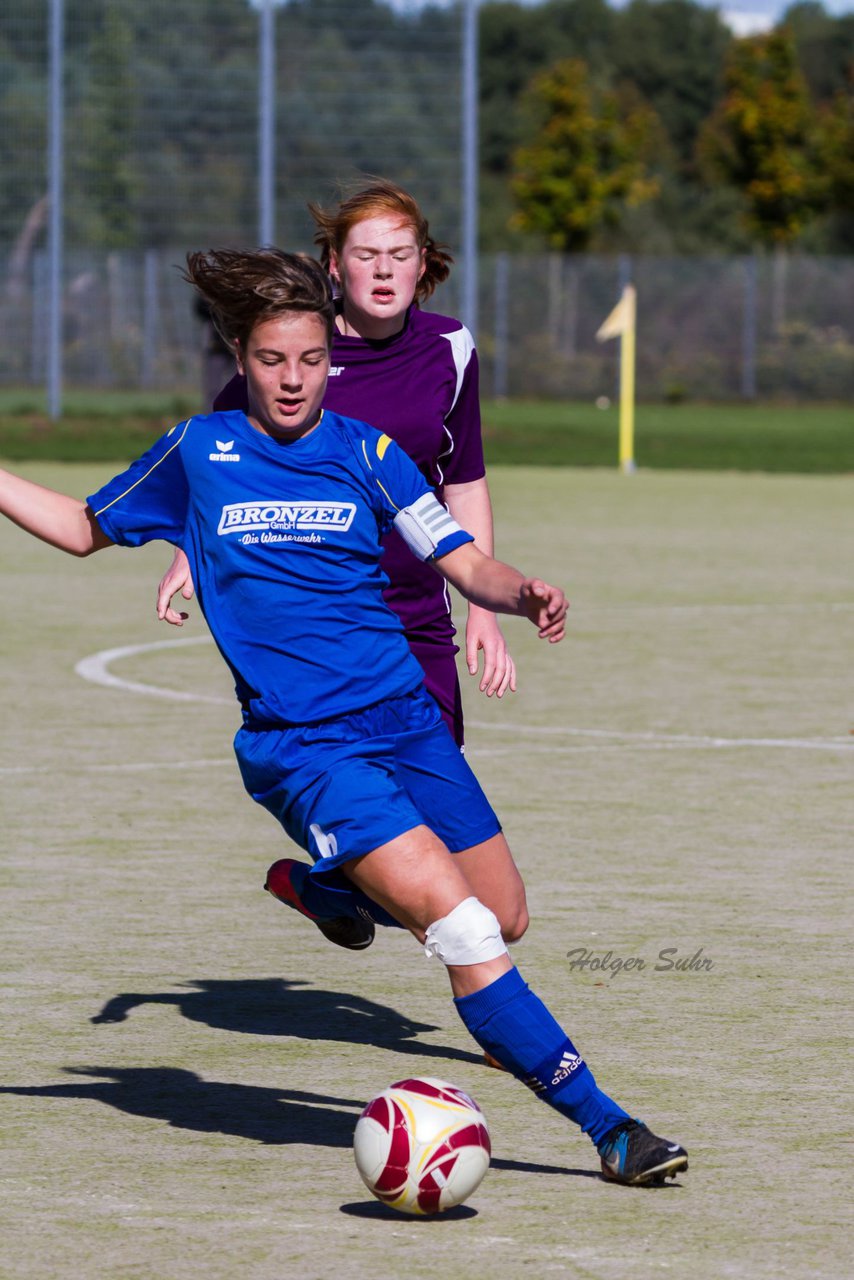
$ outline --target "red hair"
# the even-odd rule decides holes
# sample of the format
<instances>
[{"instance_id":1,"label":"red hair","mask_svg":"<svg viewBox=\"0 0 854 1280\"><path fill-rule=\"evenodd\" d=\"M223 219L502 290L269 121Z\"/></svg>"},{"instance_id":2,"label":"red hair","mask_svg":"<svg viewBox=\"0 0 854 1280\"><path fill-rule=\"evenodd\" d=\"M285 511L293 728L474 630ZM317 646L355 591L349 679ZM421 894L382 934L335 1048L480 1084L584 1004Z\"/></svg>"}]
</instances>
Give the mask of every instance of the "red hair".
<instances>
[{"instance_id":1,"label":"red hair","mask_svg":"<svg viewBox=\"0 0 854 1280\"><path fill-rule=\"evenodd\" d=\"M318 229L313 241L319 248L322 265L329 270L332 255L340 257L348 234L354 226L365 219L380 216L395 216L412 228L419 248L424 251L425 270L416 286L415 299L420 303L432 294L436 286L448 277L453 259L446 245L437 242L430 236L428 222L416 200L407 192L390 181L379 179L370 186L343 200L335 211L329 212L310 202L308 207Z\"/></svg>"}]
</instances>

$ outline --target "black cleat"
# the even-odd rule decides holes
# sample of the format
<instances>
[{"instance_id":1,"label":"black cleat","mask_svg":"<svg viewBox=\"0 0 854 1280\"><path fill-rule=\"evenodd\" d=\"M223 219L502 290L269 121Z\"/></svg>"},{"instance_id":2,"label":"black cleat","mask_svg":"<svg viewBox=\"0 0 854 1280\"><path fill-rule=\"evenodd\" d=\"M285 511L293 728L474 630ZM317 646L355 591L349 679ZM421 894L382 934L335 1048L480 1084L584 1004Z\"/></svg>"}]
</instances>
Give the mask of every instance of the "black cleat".
<instances>
[{"instance_id":1,"label":"black cleat","mask_svg":"<svg viewBox=\"0 0 854 1280\"><path fill-rule=\"evenodd\" d=\"M598 1146L603 1177L627 1185L663 1185L666 1178L674 1178L677 1172L688 1169L688 1154L681 1146L656 1136L640 1121L629 1119L613 1127Z\"/></svg>"}]
</instances>

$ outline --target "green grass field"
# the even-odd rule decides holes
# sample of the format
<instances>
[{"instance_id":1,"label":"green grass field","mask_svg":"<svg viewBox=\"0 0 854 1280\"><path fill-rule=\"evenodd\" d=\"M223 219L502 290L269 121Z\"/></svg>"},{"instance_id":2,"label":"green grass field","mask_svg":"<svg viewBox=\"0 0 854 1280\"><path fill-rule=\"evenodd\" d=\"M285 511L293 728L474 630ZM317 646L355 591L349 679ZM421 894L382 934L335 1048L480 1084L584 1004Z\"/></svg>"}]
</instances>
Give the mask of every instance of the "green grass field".
<instances>
[{"instance_id":1,"label":"green grass field","mask_svg":"<svg viewBox=\"0 0 854 1280\"><path fill-rule=\"evenodd\" d=\"M780 473L849 473L854 471L854 414L850 406L825 405L689 404L637 406L635 456L639 466L658 469L735 470ZM151 394L69 391L65 398L66 417L54 425L46 417L40 394L0 390L0 459L93 462L130 460L144 450L159 434L196 408L191 392L166 397ZM614 466L617 458L618 411L615 405L603 410L590 403L486 400L483 404L485 446L489 465Z\"/></svg>"},{"instance_id":2,"label":"green grass field","mask_svg":"<svg viewBox=\"0 0 854 1280\"><path fill-rule=\"evenodd\" d=\"M680 1274L696 1280L833 1280L849 1272L847 1157L850 1139L846 1035L850 988L845 889L850 880L854 706L851 677L853 503L849 478L496 468L492 474L500 555L565 584L573 603L567 642L548 648L518 619L505 624L520 671L518 694L497 706L468 689L469 756L501 815L527 882L533 925L513 954L526 978L562 1018L604 1087L657 1129L689 1147L691 1167L675 1186L641 1192L604 1184L590 1143L506 1075L483 1068L451 1006L443 973L403 934L383 933L364 955L346 955L260 890L267 864L288 848L271 819L243 794L229 743L237 722L226 673L197 617L177 634L153 621L154 587L169 558L162 548L107 552L80 563L1 526L3 730L0 746L4 838L5 976L0 1097L4 1151L0 1265L2 1280L255 1280L515 1275L622 1280ZM470 1091L486 1111L494 1138L494 1166L466 1209L441 1220L406 1220L369 1199L348 1149L358 1110L375 1090L411 1073L442 1076ZM111 467L26 465L30 477L83 495L107 478ZM645 968L613 975L570 966L571 949L642 960ZM659 952L673 948L678 959L709 959L712 969L660 970ZM80 678L74 665L97 654L88 671L111 684ZM105 1008L124 1020L96 1021Z\"/></svg>"},{"instance_id":3,"label":"green grass field","mask_svg":"<svg viewBox=\"0 0 854 1280\"><path fill-rule=\"evenodd\" d=\"M829 473L854 471L854 411L851 406L742 404L737 405L684 404L645 404L637 405L635 427L635 458L639 466L658 469L762 471L776 473ZM619 414L615 404L603 411L593 405L527 401L490 402L484 404L484 431L487 457L495 463L554 466L616 466Z\"/></svg>"}]
</instances>

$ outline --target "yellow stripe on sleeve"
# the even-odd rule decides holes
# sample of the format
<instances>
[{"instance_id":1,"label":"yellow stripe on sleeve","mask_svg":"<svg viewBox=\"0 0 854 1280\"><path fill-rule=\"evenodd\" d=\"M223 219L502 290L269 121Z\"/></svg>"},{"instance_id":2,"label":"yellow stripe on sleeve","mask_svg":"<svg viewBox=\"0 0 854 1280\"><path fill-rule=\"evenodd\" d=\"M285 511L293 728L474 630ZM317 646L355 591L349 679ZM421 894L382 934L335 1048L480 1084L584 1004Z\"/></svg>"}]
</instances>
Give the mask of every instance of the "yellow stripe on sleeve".
<instances>
[{"instance_id":1,"label":"yellow stripe on sleeve","mask_svg":"<svg viewBox=\"0 0 854 1280\"><path fill-rule=\"evenodd\" d=\"M400 511L400 509L390 496L388 492L378 479L376 481L377 485L385 496L392 508L396 511Z\"/></svg>"},{"instance_id":2,"label":"yellow stripe on sleeve","mask_svg":"<svg viewBox=\"0 0 854 1280\"><path fill-rule=\"evenodd\" d=\"M400 509L390 496L385 488L373 472L367 450L364 437L361 442L362 451L367 466L373 477L375 482L388 501L391 506L395 511L399 511ZM377 445L377 454L381 460L388 446L391 442L391 438L384 434L380 439Z\"/></svg>"},{"instance_id":3,"label":"yellow stripe on sleeve","mask_svg":"<svg viewBox=\"0 0 854 1280\"><path fill-rule=\"evenodd\" d=\"M184 429L163 456L154 463L145 474L140 477L127 489L104 507L93 514L97 517L107 511L145 480L181 442L192 420L192 418L183 423ZM177 430L177 426L166 434L171 435L173 430Z\"/></svg>"}]
</instances>

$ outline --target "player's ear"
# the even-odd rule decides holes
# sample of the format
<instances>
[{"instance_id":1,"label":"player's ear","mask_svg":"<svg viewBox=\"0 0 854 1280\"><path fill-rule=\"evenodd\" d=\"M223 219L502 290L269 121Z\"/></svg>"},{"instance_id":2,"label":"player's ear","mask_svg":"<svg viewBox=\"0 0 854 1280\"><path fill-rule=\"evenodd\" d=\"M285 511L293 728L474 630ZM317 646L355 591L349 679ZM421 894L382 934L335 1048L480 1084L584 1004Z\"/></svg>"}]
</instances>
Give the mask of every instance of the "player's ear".
<instances>
[{"instance_id":1,"label":"player's ear","mask_svg":"<svg viewBox=\"0 0 854 1280\"><path fill-rule=\"evenodd\" d=\"M420 265L417 279L420 281L425 273L427 266L426 260L427 252L426 247L422 247L420 254Z\"/></svg>"},{"instance_id":2,"label":"player's ear","mask_svg":"<svg viewBox=\"0 0 854 1280\"><path fill-rule=\"evenodd\" d=\"M234 353L238 372L241 376L245 376L245 367L240 339L234 338Z\"/></svg>"}]
</instances>

